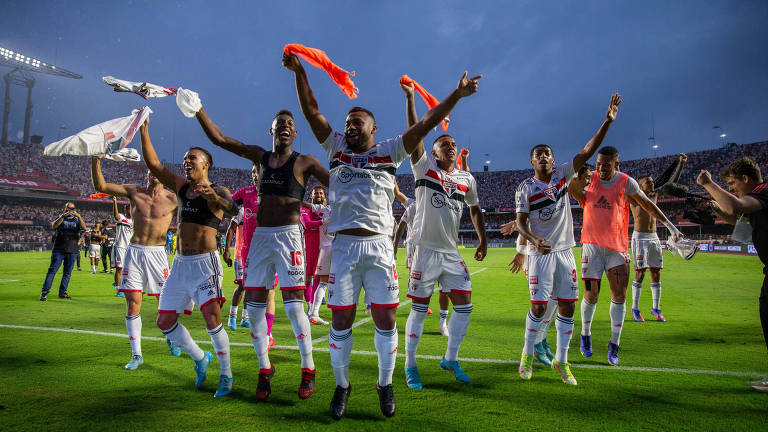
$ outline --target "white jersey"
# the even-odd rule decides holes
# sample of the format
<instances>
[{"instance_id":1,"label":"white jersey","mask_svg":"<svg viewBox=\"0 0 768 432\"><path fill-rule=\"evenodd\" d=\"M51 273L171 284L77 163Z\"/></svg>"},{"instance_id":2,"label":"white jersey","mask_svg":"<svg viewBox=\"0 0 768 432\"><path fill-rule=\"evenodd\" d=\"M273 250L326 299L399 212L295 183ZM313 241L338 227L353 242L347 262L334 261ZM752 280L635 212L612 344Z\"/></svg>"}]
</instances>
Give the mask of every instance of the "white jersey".
<instances>
[{"instance_id":1,"label":"white jersey","mask_svg":"<svg viewBox=\"0 0 768 432\"><path fill-rule=\"evenodd\" d=\"M334 237L333 235L328 233L328 225L330 221L331 212L330 205L312 204L311 212L320 215L322 222L319 231L319 244L321 249L329 249L331 248Z\"/></svg>"},{"instance_id":2,"label":"white jersey","mask_svg":"<svg viewBox=\"0 0 768 432\"><path fill-rule=\"evenodd\" d=\"M516 194L516 212L523 213L528 213L531 232L536 236L546 238L553 251L565 250L574 247L573 224L568 193L568 185L575 176L572 161L554 168L550 181L546 183L533 177L526 179L518 186ZM539 255L538 251L530 244L527 255Z\"/></svg>"},{"instance_id":3,"label":"white jersey","mask_svg":"<svg viewBox=\"0 0 768 432\"><path fill-rule=\"evenodd\" d=\"M333 215L328 226L328 232L333 233L346 229L361 228L380 234L391 235L393 228L392 203L394 199L394 184L396 168L409 156L403 145L402 136L376 143L373 147L363 153L354 153L347 145L344 134L332 131L322 145L326 151L330 166L329 193L329 204Z\"/></svg>"},{"instance_id":4,"label":"white jersey","mask_svg":"<svg viewBox=\"0 0 768 432\"><path fill-rule=\"evenodd\" d=\"M457 252L458 231L464 203L470 206L478 205L477 189L475 180L469 172L456 169L445 171L439 168L435 159L425 152L417 162L411 164L415 178L416 210L413 223L415 234L412 240L417 247L425 247L438 252Z\"/></svg>"},{"instance_id":5,"label":"white jersey","mask_svg":"<svg viewBox=\"0 0 768 432\"><path fill-rule=\"evenodd\" d=\"M408 199L405 211L401 218L401 222L405 222L407 227L407 236L405 240L406 245L410 244L415 234L416 228L414 222L416 211L416 199Z\"/></svg>"},{"instance_id":6,"label":"white jersey","mask_svg":"<svg viewBox=\"0 0 768 432\"><path fill-rule=\"evenodd\" d=\"M238 211L238 213L230 219L236 224L236 225L241 226L243 225L245 206L241 206Z\"/></svg>"},{"instance_id":7,"label":"white jersey","mask_svg":"<svg viewBox=\"0 0 768 432\"><path fill-rule=\"evenodd\" d=\"M118 213L118 218L116 226L115 235L115 242L113 246L117 248L126 248L128 247L133 234L133 230L132 219L124 217L125 215Z\"/></svg>"}]
</instances>

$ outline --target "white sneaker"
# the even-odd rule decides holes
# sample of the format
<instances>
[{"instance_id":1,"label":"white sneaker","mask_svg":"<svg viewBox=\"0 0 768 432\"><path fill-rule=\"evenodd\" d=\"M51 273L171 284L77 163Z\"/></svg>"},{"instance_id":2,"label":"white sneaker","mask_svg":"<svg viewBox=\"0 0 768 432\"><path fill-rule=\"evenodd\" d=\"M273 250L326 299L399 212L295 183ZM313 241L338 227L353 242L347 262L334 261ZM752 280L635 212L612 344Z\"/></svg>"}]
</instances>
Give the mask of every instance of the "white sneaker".
<instances>
[{"instance_id":1,"label":"white sneaker","mask_svg":"<svg viewBox=\"0 0 768 432\"><path fill-rule=\"evenodd\" d=\"M443 322L440 323L440 331L442 336L447 337L449 336L449 332L447 324L444 320Z\"/></svg>"}]
</instances>

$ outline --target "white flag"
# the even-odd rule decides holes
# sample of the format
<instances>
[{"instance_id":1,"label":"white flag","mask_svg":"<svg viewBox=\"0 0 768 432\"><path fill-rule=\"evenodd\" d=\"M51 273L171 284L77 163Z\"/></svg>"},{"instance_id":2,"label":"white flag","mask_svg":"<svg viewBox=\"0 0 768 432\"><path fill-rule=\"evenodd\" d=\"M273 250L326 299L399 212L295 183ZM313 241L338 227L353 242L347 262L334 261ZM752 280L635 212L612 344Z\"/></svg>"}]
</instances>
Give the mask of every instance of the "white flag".
<instances>
[{"instance_id":1,"label":"white flag","mask_svg":"<svg viewBox=\"0 0 768 432\"><path fill-rule=\"evenodd\" d=\"M139 109L133 110L130 116L114 119L88 128L74 135L48 145L44 148L43 155L48 156L60 156L65 155L88 156L104 154L106 158L117 160L139 160L138 153L135 149L126 149L141 124L143 124L147 117L152 112L150 108L146 106Z\"/></svg>"},{"instance_id":2,"label":"white flag","mask_svg":"<svg viewBox=\"0 0 768 432\"><path fill-rule=\"evenodd\" d=\"M164 97L176 93L176 89L172 88L169 88L158 85L145 82L135 82L117 79L111 76L106 76L102 78L104 82L113 87L116 92L131 92L137 94L146 100L148 98L155 98Z\"/></svg>"}]
</instances>

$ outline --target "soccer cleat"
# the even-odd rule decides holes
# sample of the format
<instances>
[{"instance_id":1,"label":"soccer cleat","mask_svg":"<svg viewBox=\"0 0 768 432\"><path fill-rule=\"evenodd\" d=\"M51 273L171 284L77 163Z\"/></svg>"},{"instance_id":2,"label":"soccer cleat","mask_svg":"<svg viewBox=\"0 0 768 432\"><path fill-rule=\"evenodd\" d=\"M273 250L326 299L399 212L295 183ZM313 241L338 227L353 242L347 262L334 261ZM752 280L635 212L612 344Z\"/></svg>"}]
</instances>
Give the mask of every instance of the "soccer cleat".
<instances>
[{"instance_id":1,"label":"soccer cleat","mask_svg":"<svg viewBox=\"0 0 768 432\"><path fill-rule=\"evenodd\" d=\"M464 383L468 383L470 381L469 376L464 371L459 364L458 360L447 361L444 356L440 363L440 367L446 370L453 372L453 376L458 380Z\"/></svg>"},{"instance_id":2,"label":"soccer cleat","mask_svg":"<svg viewBox=\"0 0 768 432\"><path fill-rule=\"evenodd\" d=\"M122 292L117 291L115 296L117 297L124 298L125 298L125 294Z\"/></svg>"},{"instance_id":3,"label":"soccer cleat","mask_svg":"<svg viewBox=\"0 0 768 432\"><path fill-rule=\"evenodd\" d=\"M181 355L181 349L173 344L173 343L170 339L166 339L169 349L171 355L176 357L180 357Z\"/></svg>"},{"instance_id":4,"label":"soccer cleat","mask_svg":"<svg viewBox=\"0 0 768 432\"><path fill-rule=\"evenodd\" d=\"M300 385L298 389L298 395L300 399L307 399L314 394L315 390L315 369L301 368L301 381Z\"/></svg>"},{"instance_id":5,"label":"soccer cleat","mask_svg":"<svg viewBox=\"0 0 768 432\"><path fill-rule=\"evenodd\" d=\"M243 318L240 323L240 326L246 328L250 328L250 322L247 318Z\"/></svg>"},{"instance_id":6,"label":"soccer cleat","mask_svg":"<svg viewBox=\"0 0 768 432\"><path fill-rule=\"evenodd\" d=\"M611 342L609 342L608 349L607 359L609 363L615 366L618 365L619 361L619 347L618 345Z\"/></svg>"},{"instance_id":7,"label":"soccer cleat","mask_svg":"<svg viewBox=\"0 0 768 432\"><path fill-rule=\"evenodd\" d=\"M592 346L591 335L581 335L580 340L580 351L584 357L591 357L593 353Z\"/></svg>"},{"instance_id":8,"label":"soccer cleat","mask_svg":"<svg viewBox=\"0 0 768 432\"><path fill-rule=\"evenodd\" d=\"M427 315L431 315L433 314L433 310L432 312L431 308L428 307Z\"/></svg>"},{"instance_id":9,"label":"soccer cleat","mask_svg":"<svg viewBox=\"0 0 768 432\"><path fill-rule=\"evenodd\" d=\"M396 407L392 384L384 386L379 386L378 381L376 386L379 397L380 403L380 407L382 414L386 417L391 417L395 415Z\"/></svg>"},{"instance_id":10,"label":"soccer cleat","mask_svg":"<svg viewBox=\"0 0 768 432\"><path fill-rule=\"evenodd\" d=\"M61 299L71 300L72 299L68 294L67 292L63 292L65 293L60 293L58 297Z\"/></svg>"},{"instance_id":11,"label":"soccer cleat","mask_svg":"<svg viewBox=\"0 0 768 432\"><path fill-rule=\"evenodd\" d=\"M274 337L273 339L272 335L268 335L268 352L275 344Z\"/></svg>"},{"instance_id":12,"label":"soccer cleat","mask_svg":"<svg viewBox=\"0 0 768 432\"><path fill-rule=\"evenodd\" d=\"M577 382L572 373L570 369L570 363L566 362L561 363L554 359L552 361L552 367L561 373L561 377L563 382L570 385L577 385Z\"/></svg>"},{"instance_id":13,"label":"soccer cleat","mask_svg":"<svg viewBox=\"0 0 768 432\"><path fill-rule=\"evenodd\" d=\"M96 274L96 270L92 270L92 274Z\"/></svg>"},{"instance_id":14,"label":"soccer cleat","mask_svg":"<svg viewBox=\"0 0 768 432\"><path fill-rule=\"evenodd\" d=\"M645 322L645 319L643 318L639 309L631 309L631 313L633 317L634 321L639 322Z\"/></svg>"},{"instance_id":15,"label":"soccer cleat","mask_svg":"<svg viewBox=\"0 0 768 432\"><path fill-rule=\"evenodd\" d=\"M543 339L541 343L543 347L544 351L544 352L550 361L555 358L555 354L551 351L547 341L546 339L547 338Z\"/></svg>"},{"instance_id":16,"label":"soccer cleat","mask_svg":"<svg viewBox=\"0 0 768 432\"><path fill-rule=\"evenodd\" d=\"M314 316L309 319L309 322L314 325L328 325L329 323L321 318L319 317Z\"/></svg>"},{"instance_id":17,"label":"soccer cleat","mask_svg":"<svg viewBox=\"0 0 768 432\"><path fill-rule=\"evenodd\" d=\"M233 385L233 381L234 381L233 377L229 377L225 375L221 375L218 387L214 395L214 398L220 398L226 396L231 392Z\"/></svg>"},{"instance_id":18,"label":"soccer cleat","mask_svg":"<svg viewBox=\"0 0 768 432\"><path fill-rule=\"evenodd\" d=\"M82 270L81 267L78 267L77 270L80 271Z\"/></svg>"},{"instance_id":19,"label":"soccer cleat","mask_svg":"<svg viewBox=\"0 0 768 432\"><path fill-rule=\"evenodd\" d=\"M271 380L275 372L275 368L274 365L271 365L270 369L260 369L259 374L259 378L257 387L256 392L256 398L262 401L267 399L271 393Z\"/></svg>"},{"instance_id":20,"label":"soccer cleat","mask_svg":"<svg viewBox=\"0 0 768 432\"><path fill-rule=\"evenodd\" d=\"M330 405L330 411L331 417L335 420L340 420L343 416L346 410L347 403L351 388L351 384L347 388L343 388L337 385Z\"/></svg>"},{"instance_id":21,"label":"soccer cleat","mask_svg":"<svg viewBox=\"0 0 768 432\"><path fill-rule=\"evenodd\" d=\"M523 353L520 361L519 372L521 378L526 380L530 380L532 376L532 369L533 355L528 355Z\"/></svg>"},{"instance_id":22,"label":"soccer cleat","mask_svg":"<svg viewBox=\"0 0 768 432\"><path fill-rule=\"evenodd\" d=\"M416 366L413 367L405 367L406 382L408 387L415 390L419 390L424 389Z\"/></svg>"},{"instance_id":23,"label":"soccer cleat","mask_svg":"<svg viewBox=\"0 0 768 432\"><path fill-rule=\"evenodd\" d=\"M666 320L662 313L660 309L651 308L651 314L655 317L657 321L662 322L666 322Z\"/></svg>"},{"instance_id":24,"label":"soccer cleat","mask_svg":"<svg viewBox=\"0 0 768 432\"><path fill-rule=\"evenodd\" d=\"M123 367L127 370L136 370L138 367L144 363L143 358L141 355L133 355L129 363Z\"/></svg>"},{"instance_id":25,"label":"soccer cleat","mask_svg":"<svg viewBox=\"0 0 768 432\"><path fill-rule=\"evenodd\" d=\"M213 359L213 353L204 350L204 357L200 360L195 362L194 369L196 373L195 386L197 389L201 388L207 376L207 369Z\"/></svg>"},{"instance_id":26,"label":"soccer cleat","mask_svg":"<svg viewBox=\"0 0 768 432\"><path fill-rule=\"evenodd\" d=\"M47 293L41 293L39 300L40 301L47 301Z\"/></svg>"},{"instance_id":27,"label":"soccer cleat","mask_svg":"<svg viewBox=\"0 0 768 432\"><path fill-rule=\"evenodd\" d=\"M237 328L237 322L236 315L234 315L230 314L228 320L228 327L231 331L235 331Z\"/></svg>"},{"instance_id":28,"label":"soccer cleat","mask_svg":"<svg viewBox=\"0 0 768 432\"><path fill-rule=\"evenodd\" d=\"M761 380L749 382L748 385L753 386L768 386L768 377L766 377Z\"/></svg>"},{"instance_id":29,"label":"soccer cleat","mask_svg":"<svg viewBox=\"0 0 768 432\"><path fill-rule=\"evenodd\" d=\"M552 362L547 355L546 352L547 351L543 344L544 340L534 345L534 357L539 361L547 366L551 366Z\"/></svg>"},{"instance_id":30,"label":"soccer cleat","mask_svg":"<svg viewBox=\"0 0 768 432\"><path fill-rule=\"evenodd\" d=\"M371 306L370 304L366 304L365 313L371 313Z\"/></svg>"},{"instance_id":31,"label":"soccer cleat","mask_svg":"<svg viewBox=\"0 0 768 432\"><path fill-rule=\"evenodd\" d=\"M447 323L444 321L442 321L439 326L440 332L442 336L447 337L449 336L449 331Z\"/></svg>"}]
</instances>

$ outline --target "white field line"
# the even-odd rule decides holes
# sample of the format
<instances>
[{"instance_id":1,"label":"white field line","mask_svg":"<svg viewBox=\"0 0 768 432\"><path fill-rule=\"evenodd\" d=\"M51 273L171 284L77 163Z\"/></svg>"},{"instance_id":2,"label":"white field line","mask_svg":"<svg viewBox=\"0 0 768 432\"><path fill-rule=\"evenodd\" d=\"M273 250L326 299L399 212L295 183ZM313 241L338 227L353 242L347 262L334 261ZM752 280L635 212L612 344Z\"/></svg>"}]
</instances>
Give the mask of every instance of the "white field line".
<instances>
[{"instance_id":1,"label":"white field line","mask_svg":"<svg viewBox=\"0 0 768 432\"><path fill-rule=\"evenodd\" d=\"M354 323L351 328L352 329L371 321L373 316L369 316ZM327 341L329 337L329 334L312 340L312 344L313 346L320 342ZM412 300L407 300L404 302L399 304L397 308L411 304ZM470 276L488 269L484 267L471 273L470 272Z\"/></svg>"},{"instance_id":2,"label":"white field line","mask_svg":"<svg viewBox=\"0 0 768 432\"><path fill-rule=\"evenodd\" d=\"M743 377L763 377L766 373L754 372L725 371L698 369L646 367L634 366L617 366L586 364L577 364L571 363L572 368L645 372L688 374L698 374ZM127 334L63 328L55 328L0 324L0 328L7 328L29 330L61 332L127 338ZM511 365L519 365L519 361L512 360L459 357L461 362ZM351 354L370 356L377 356L376 351L357 351L353 350ZM417 358L429 360L441 360L442 356L424 355L416 355ZM298 350L298 346L287 346L275 345L272 349L281 349ZM235 346L252 348L252 344L248 343L231 342L230 346ZM145 340L165 342L165 338L141 336ZM329 352L329 348L313 348L313 351ZM199 344L211 345L210 339L203 341L194 341ZM398 357L404 358L405 354L398 354Z\"/></svg>"},{"instance_id":3,"label":"white field line","mask_svg":"<svg viewBox=\"0 0 768 432\"><path fill-rule=\"evenodd\" d=\"M18 281L20 280L6 279L0 279L0 283L19 282Z\"/></svg>"}]
</instances>

